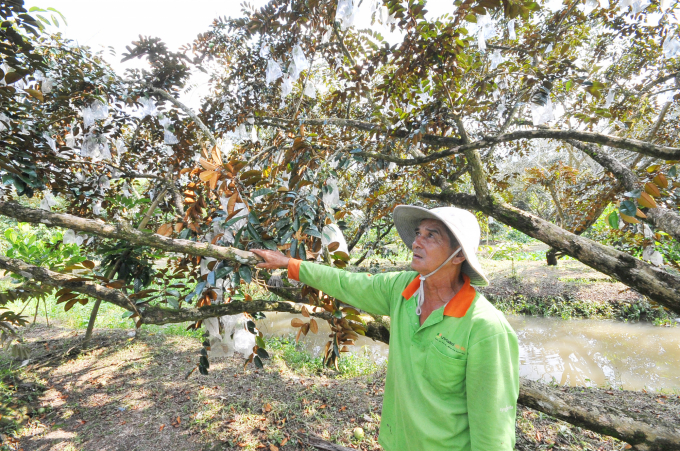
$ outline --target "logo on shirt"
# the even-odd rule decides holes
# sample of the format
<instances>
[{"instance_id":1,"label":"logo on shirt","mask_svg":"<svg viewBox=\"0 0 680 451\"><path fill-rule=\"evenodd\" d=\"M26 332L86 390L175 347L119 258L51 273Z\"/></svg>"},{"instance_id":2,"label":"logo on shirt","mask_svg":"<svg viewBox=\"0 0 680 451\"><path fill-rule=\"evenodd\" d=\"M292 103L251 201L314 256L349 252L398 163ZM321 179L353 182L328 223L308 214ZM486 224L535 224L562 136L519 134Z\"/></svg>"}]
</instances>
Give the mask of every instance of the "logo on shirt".
<instances>
[{"instance_id":1,"label":"logo on shirt","mask_svg":"<svg viewBox=\"0 0 680 451\"><path fill-rule=\"evenodd\" d=\"M465 347L458 344L453 343L452 341L445 337L440 333L439 333L436 338L436 342L437 341L443 344L448 348L459 354L465 354L466 350L466 348Z\"/></svg>"},{"instance_id":2,"label":"logo on shirt","mask_svg":"<svg viewBox=\"0 0 680 451\"><path fill-rule=\"evenodd\" d=\"M511 406L505 406L507 407L500 408L500 412L503 412L504 413L509 411L513 409L513 407Z\"/></svg>"}]
</instances>

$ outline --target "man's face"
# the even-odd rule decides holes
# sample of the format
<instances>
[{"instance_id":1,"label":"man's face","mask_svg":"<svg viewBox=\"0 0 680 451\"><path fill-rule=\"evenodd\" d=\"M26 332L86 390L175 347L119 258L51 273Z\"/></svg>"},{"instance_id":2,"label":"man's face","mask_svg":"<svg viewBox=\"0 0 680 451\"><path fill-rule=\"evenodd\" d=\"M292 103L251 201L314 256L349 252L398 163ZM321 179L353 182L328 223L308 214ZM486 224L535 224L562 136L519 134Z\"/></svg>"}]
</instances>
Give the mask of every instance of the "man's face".
<instances>
[{"instance_id":1,"label":"man's face","mask_svg":"<svg viewBox=\"0 0 680 451\"><path fill-rule=\"evenodd\" d=\"M416 236L412 246L413 256L411 266L413 269L421 274L427 274L433 271L447 259L452 254L449 238L444 225L441 221L432 219L424 219L416 229Z\"/></svg>"}]
</instances>

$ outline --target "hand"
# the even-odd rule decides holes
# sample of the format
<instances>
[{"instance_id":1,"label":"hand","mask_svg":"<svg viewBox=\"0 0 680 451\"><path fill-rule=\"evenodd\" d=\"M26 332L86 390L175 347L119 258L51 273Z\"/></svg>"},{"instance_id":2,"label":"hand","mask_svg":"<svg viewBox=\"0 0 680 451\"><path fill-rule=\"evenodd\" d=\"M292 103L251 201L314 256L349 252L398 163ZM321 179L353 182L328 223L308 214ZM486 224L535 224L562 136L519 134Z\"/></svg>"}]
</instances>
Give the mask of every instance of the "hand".
<instances>
[{"instance_id":1,"label":"hand","mask_svg":"<svg viewBox=\"0 0 680 451\"><path fill-rule=\"evenodd\" d=\"M280 252L276 251L261 249L251 249L251 253L252 252L260 257L265 260L263 263L258 263L256 267L260 268L272 270L277 269L287 268L290 258L286 256Z\"/></svg>"}]
</instances>

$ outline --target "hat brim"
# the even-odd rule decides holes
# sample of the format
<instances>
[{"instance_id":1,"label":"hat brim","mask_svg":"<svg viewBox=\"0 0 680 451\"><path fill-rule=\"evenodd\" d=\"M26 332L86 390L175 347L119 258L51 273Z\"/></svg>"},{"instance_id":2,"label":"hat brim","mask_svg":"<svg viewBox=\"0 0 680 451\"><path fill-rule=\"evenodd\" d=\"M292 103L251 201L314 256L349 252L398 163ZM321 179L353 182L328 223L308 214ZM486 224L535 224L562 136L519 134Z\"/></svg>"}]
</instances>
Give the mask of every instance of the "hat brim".
<instances>
[{"instance_id":1,"label":"hat brim","mask_svg":"<svg viewBox=\"0 0 680 451\"><path fill-rule=\"evenodd\" d=\"M477 244L470 243L465 240L465 235L454 226L432 211L422 207L415 206L399 205L393 210L393 221L401 238L408 248L412 250L412 246L415 239L415 231L423 219L433 219L441 221L452 233L462 248L462 251L466 259L462 266L462 272L469 276L471 285L478 286L488 286L489 282L482 269L479 261L476 255L476 248Z\"/></svg>"}]
</instances>

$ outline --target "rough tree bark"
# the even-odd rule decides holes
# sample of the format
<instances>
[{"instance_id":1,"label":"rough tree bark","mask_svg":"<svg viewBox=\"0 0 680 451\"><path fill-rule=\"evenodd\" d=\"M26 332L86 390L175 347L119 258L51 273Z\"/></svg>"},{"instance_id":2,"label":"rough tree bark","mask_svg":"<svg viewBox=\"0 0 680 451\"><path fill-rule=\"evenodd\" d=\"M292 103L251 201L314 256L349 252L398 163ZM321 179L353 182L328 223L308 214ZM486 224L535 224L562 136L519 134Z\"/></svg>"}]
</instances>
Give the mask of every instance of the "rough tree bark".
<instances>
[{"instance_id":1,"label":"rough tree bark","mask_svg":"<svg viewBox=\"0 0 680 451\"><path fill-rule=\"evenodd\" d=\"M420 157L407 159L373 152L358 152L353 155L382 159L402 166L417 165L430 162L456 154L465 153L465 151L492 147L496 144L524 139L554 139L566 141L570 139L588 143L600 144L615 148L625 149L649 156L666 160L680 159L680 148L658 145L640 140L584 131L572 130L536 129L534 130L521 130L494 136L486 136L477 141L466 143L461 139L457 138L426 134L422 135L421 142L431 145L452 148ZM349 119L330 118L287 120L279 118L263 117L256 120L258 124L286 128L292 125L301 124L317 126L329 126L349 127L361 130L378 132L396 137L406 137L409 133L405 131L390 131L377 124Z\"/></svg>"},{"instance_id":2,"label":"rough tree bark","mask_svg":"<svg viewBox=\"0 0 680 451\"><path fill-rule=\"evenodd\" d=\"M631 191L640 188L639 184L639 180L636 174L622 163L612 156L603 151L594 145L582 143L574 140L567 140L568 143L584 152L592 158L605 169L612 172L626 190ZM647 216L646 221L655 227L666 232L676 240L680 242L680 214L672 210L662 207L648 209L645 213Z\"/></svg>"},{"instance_id":3,"label":"rough tree bark","mask_svg":"<svg viewBox=\"0 0 680 451\"><path fill-rule=\"evenodd\" d=\"M584 237L569 232L549 222L509 205L495 202L483 206L475 196L462 193L443 192L438 194L421 193L422 197L448 202L462 208L481 211L497 220L541 241L597 270L613 277L644 295L675 312L680 314L680 278L632 256Z\"/></svg>"},{"instance_id":4,"label":"rough tree bark","mask_svg":"<svg viewBox=\"0 0 680 451\"><path fill-rule=\"evenodd\" d=\"M14 218L21 222L38 223L67 228L107 238L123 240L131 244L151 247L162 250L227 260L250 265L254 265L262 261L255 254L230 247L225 247L179 239L174 239L156 234L139 231L124 223L118 223L114 225L104 223L97 220L86 219L68 214L63 214L28 208L14 202L0 202L0 214Z\"/></svg>"}]
</instances>

